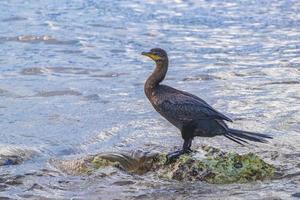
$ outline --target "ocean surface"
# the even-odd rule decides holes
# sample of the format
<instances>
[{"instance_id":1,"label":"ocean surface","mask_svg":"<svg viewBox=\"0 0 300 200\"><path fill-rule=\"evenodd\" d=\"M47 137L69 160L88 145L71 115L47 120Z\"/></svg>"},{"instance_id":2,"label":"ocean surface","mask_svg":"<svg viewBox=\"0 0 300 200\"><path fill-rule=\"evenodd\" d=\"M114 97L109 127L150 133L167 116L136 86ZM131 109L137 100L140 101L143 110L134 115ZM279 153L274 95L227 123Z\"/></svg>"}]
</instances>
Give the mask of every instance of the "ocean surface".
<instances>
[{"instance_id":1,"label":"ocean surface","mask_svg":"<svg viewBox=\"0 0 300 200\"><path fill-rule=\"evenodd\" d=\"M0 121L0 193L1 199L223 199L300 199L300 0L263 0L259 1L211 0L164 0L160 1L62 0L45 1L39 0L0 0ZM168 52L170 60L169 72L164 83L195 94L204 99L215 108L234 119L233 127L272 135L274 139L268 144L254 144L243 147L223 137L207 138L195 138L192 148L196 150L203 144L239 153L254 152L277 167L280 178L247 184L214 185L200 182L165 181L145 175L131 175L117 170L109 176L73 176L65 174L51 164L50 159L76 158L107 151L122 152L136 150L168 152L181 147L182 141L179 131L156 113L144 95L143 84L154 68L154 63L139 53L159 46ZM7 156L16 160L6 160Z\"/></svg>"}]
</instances>

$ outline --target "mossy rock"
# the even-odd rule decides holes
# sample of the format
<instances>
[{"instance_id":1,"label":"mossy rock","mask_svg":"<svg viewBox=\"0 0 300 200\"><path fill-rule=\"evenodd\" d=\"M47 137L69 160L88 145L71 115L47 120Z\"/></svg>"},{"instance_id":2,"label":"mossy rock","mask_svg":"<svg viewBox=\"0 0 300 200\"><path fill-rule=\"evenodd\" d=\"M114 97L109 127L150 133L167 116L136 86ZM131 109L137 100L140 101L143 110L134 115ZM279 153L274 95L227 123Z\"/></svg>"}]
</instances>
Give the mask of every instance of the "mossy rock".
<instances>
[{"instance_id":1,"label":"mossy rock","mask_svg":"<svg viewBox=\"0 0 300 200\"><path fill-rule=\"evenodd\" d=\"M208 157L200 160L196 159L192 156L186 155L181 156L178 160L173 163L167 165L163 165L154 162L154 171L158 171L159 176L163 178L179 180L194 181L204 181L210 183L216 183L220 184L231 183L244 183L259 180L263 180L268 179L272 177L275 171L273 166L265 162L253 153L249 153L244 155L240 155L236 153L226 153L226 154L213 157Z\"/></svg>"},{"instance_id":2,"label":"mossy rock","mask_svg":"<svg viewBox=\"0 0 300 200\"><path fill-rule=\"evenodd\" d=\"M90 174L104 168L110 166L132 173L141 175L147 173L156 174L159 178L171 180L188 181L204 181L210 183L224 184L231 183L244 183L254 181L269 179L273 177L275 171L275 167L265 162L256 155L252 153L241 155L234 153L226 153L215 148L206 146L202 148L206 154L200 158L197 152L189 155L183 155L178 159L172 163L166 164L166 154L156 153L148 153L140 151L137 151L126 154L122 153L102 153L83 159L65 161L61 161L59 168L68 173L68 169L70 169L71 174Z\"/></svg>"}]
</instances>

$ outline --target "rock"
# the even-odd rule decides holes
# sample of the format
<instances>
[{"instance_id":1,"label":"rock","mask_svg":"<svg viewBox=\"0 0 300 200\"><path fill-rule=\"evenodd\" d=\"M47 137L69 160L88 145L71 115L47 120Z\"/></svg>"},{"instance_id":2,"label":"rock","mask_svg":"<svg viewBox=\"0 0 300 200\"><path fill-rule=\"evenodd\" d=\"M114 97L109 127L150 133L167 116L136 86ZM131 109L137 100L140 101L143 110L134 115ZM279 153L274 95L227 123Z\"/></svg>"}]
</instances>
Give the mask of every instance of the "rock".
<instances>
[{"instance_id":1,"label":"rock","mask_svg":"<svg viewBox=\"0 0 300 200\"><path fill-rule=\"evenodd\" d=\"M202 147L205 155L202 155L198 152L190 155L182 155L179 159L172 163L166 165L166 155L159 153L149 153L140 151L136 151L129 153L101 153L96 155L88 156L88 158L82 158L74 160L55 161L55 165L63 171L70 174L84 174L88 175L93 173L100 169L103 169L109 166L132 173L141 175L147 173L156 174L159 178L171 180L188 181L204 181L210 183L222 184L233 183L244 183L254 181L269 179L273 177L275 170L274 166L266 163L256 155L252 153L241 155L234 153L229 153L223 152L218 149L211 147L206 146Z\"/></svg>"},{"instance_id":2,"label":"rock","mask_svg":"<svg viewBox=\"0 0 300 200\"><path fill-rule=\"evenodd\" d=\"M200 160L197 159L188 155L181 156L176 162L165 166L155 163L154 168L156 168L161 175L166 178L171 179L180 180L197 181L204 181L210 183L216 183L220 184L231 183L242 183L254 181L267 179L272 177L274 173L274 167L266 163L257 156L252 153L249 153L244 155L240 155L236 153L227 153L223 154L220 154L216 156L210 156Z\"/></svg>"}]
</instances>

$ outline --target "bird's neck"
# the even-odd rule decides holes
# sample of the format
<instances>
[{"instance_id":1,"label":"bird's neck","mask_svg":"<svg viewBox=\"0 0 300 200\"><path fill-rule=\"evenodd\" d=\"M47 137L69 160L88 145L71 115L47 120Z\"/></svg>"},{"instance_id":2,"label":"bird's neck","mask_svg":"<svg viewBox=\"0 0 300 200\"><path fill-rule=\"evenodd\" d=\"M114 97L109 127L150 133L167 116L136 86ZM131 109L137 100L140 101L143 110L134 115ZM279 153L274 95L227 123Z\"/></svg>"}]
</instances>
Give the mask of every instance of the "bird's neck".
<instances>
[{"instance_id":1,"label":"bird's neck","mask_svg":"<svg viewBox=\"0 0 300 200\"><path fill-rule=\"evenodd\" d=\"M168 68L168 61L167 59L163 61L157 61L156 63L156 67L152 74L149 76L145 84L144 89L147 96L148 97L151 93L164 79L166 75Z\"/></svg>"}]
</instances>

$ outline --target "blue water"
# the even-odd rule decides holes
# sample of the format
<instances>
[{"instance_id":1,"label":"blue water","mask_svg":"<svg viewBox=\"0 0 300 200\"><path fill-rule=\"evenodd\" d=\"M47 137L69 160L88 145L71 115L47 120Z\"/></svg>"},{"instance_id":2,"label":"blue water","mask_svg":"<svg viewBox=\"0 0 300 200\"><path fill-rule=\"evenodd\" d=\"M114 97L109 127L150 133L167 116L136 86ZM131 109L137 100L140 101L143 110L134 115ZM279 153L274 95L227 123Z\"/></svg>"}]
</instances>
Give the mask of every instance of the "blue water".
<instances>
[{"instance_id":1,"label":"blue water","mask_svg":"<svg viewBox=\"0 0 300 200\"><path fill-rule=\"evenodd\" d=\"M300 139L300 2L295 0L269 1L201 1L103 1L66 1L1 0L0 5L0 138L0 155L15 154L21 157L21 162L16 165L0 166L0 196L13 199L26 198L47 198L62 199L75 197L81 199L141 199L145 198L170 199L212 198L258 199L267 198L290 199L295 197L300 188L299 167ZM153 63L139 53L154 47L164 48L170 56L170 67L165 83L196 94L235 120L233 127L271 134L274 138L272 144L246 147L241 147L223 138L197 138L192 146L195 150L202 144L208 144L230 151L246 152L253 151L278 167L287 178L250 184L217 186L201 183L186 183L170 182L126 175L120 172L110 178L67 176L49 164L49 159L71 156L81 156L104 151L123 151L137 149L167 151L180 147L182 142L179 132L156 113L150 105L143 92L144 81L153 69ZM131 180L130 184L115 184L122 180Z\"/></svg>"}]
</instances>

